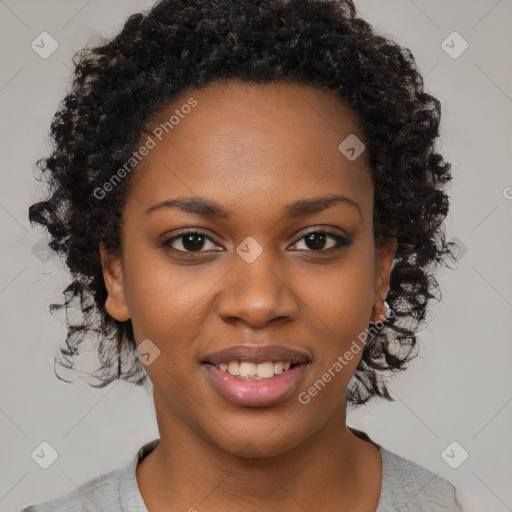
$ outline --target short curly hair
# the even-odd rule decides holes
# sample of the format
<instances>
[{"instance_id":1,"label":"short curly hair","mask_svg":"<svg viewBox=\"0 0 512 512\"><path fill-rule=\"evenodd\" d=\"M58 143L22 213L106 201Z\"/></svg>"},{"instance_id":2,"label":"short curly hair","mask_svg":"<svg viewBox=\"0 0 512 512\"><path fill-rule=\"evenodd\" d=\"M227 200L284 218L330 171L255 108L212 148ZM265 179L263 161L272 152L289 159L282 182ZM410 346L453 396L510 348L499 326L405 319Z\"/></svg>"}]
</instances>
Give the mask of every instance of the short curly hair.
<instances>
[{"instance_id":1,"label":"short curly hair","mask_svg":"<svg viewBox=\"0 0 512 512\"><path fill-rule=\"evenodd\" d=\"M129 176L102 198L93 193L129 160L152 119L169 101L188 88L230 79L256 84L286 81L330 90L354 111L364 134L374 186L374 236L396 237L398 242L387 301L395 315L377 330L370 323L368 339L347 393L348 404L359 405L376 396L392 400L386 385L386 376L403 369L416 354L417 333L426 316L427 304L440 289L433 272L451 252L444 236L444 221L450 206L445 186L451 179L450 166L433 147L439 134L441 108L439 100L424 92L423 80L411 51L376 33L370 24L357 16L352 0L161 0L145 12L130 15L119 33L110 39L101 38L101 45L75 52L73 80L51 123L52 153L35 163L48 184L46 199L29 206L29 222L43 226L49 233L49 247L63 258L74 280L64 291L65 304L51 304L50 309L75 308L84 315L74 325L67 316L67 338L54 362L71 370L85 337L92 334L97 344L98 365L90 385L100 388L119 378L138 385L147 384L148 377L138 357L131 321L118 322L105 311L106 292L99 249L120 250L120 222Z\"/></svg>"}]
</instances>

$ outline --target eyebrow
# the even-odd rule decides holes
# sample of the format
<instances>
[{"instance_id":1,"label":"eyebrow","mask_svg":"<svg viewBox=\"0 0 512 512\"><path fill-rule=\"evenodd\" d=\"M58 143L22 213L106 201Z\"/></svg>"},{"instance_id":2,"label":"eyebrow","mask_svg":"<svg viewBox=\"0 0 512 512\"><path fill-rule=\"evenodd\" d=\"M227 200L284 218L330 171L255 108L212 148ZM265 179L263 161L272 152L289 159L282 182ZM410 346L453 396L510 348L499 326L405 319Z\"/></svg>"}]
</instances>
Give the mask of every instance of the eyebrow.
<instances>
[{"instance_id":1,"label":"eyebrow","mask_svg":"<svg viewBox=\"0 0 512 512\"><path fill-rule=\"evenodd\" d=\"M149 208L145 214L164 208L177 208L183 212L196 214L210 218L219 218L228 219L235 214L234 212L222 206L215 201L199 197L179 197L165 200ZM284 215L290 218L295 218L320 212L330 207L335 204L341 203L346 204L356 209L361 217L361 211L359 205L353 199L340 195L329 195L308 199L301 199L285 205L284 211Z\"/></svg>"}]
</instances>

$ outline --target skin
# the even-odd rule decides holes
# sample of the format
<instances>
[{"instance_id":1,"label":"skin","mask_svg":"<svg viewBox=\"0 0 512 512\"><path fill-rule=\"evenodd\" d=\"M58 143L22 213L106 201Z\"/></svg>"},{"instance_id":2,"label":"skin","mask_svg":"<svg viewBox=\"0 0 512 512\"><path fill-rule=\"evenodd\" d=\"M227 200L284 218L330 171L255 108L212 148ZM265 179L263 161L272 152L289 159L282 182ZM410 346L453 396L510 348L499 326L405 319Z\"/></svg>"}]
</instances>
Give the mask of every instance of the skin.
<instances>
[{"instance_id":1,"label":"skin","mask_svg":"<svg viewBox=\"0 0 512 512\"><path fill-rule=\"evenodd\" d=\"M122 214L122 249L118 255L101 250L103 273L108 292L107 311L120 322L131 318L137 344L149 338L161 353L146 369L152 383L161 444L137 466L137 483L150 512L188 510L216 512L228 510L261 511L333 510L374 511L379 500L382 472L379 449L353 435L346 427L346 389L361 357L362 350L305 406L298 401L297 394L313 385L370 323L381 320L397 239L374 239L372 222L374 193L366 151L350 162L337 147L350 133L365 141L353 112L332 92L289 82L256 86L231 80L184 92L160 111L152 126L169 119L191 96L199 102L140 163L131 178ZM214 389L201 362L208 353L243 343L264 345L274 343L304 352L312 358L295 393L277 405L259 408L234 406ZM147 209L169 198L199 196L213 200L235 212L231 218L211 218L164 207L146 214ZM356 202L358 207L340 201L321 211L294 219L283 216L284 206L294 200L339 194ZM161 244L184 228L195 228L211 238L195 251L178 238L167 247ZM337 245L335 239L307 243L305 228L347 236L351 243L327 255L321 252ZM260 256L250 264L236 253L236 248L250 235L263 248ZM181 256L188 249L191 257Z\"/></svg>"}]
</instances>

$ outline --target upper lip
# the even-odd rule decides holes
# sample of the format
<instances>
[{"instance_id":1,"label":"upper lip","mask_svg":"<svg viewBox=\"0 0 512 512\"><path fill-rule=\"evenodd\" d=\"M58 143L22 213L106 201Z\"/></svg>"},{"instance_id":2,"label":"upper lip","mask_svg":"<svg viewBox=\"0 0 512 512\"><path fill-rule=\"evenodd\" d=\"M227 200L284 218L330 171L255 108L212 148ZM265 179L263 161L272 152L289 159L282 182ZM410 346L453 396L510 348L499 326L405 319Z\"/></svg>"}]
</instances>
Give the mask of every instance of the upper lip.
<instances>
[{"instance_id":1,"label":"upper lip","mask_svg":"<svg viewBox=\"0 0 512 512\"><path fill-rule=\"evenodd\" d=\"M289 361L293 364L304 363L311 361L308 355L299 351L295 350L279 345L238 345L212 353L206 356L203 361L205 363L210 363L218 366L221 363L227 363L231 361L247 361L257 363L263 363L269 361Z\"/></svg>"}]
</instances>

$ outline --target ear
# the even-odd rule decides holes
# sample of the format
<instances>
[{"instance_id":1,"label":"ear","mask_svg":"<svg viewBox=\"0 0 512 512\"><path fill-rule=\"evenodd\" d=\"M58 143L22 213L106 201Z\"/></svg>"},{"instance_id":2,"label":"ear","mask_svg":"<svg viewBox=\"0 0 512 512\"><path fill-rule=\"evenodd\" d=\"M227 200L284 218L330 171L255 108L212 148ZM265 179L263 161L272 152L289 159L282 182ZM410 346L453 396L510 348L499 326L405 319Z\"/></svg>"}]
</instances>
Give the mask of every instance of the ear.
<instances>
[{"instance_id":1,"label":"ear","mask_svg":"<svg viewBox=\"0 0 512 512\"><path fill-rule=\"evenodd\" d=\"M390 277L393 267L393 263L397 246L397 239L394 237L385 238L380 235L377 242L376 253L375 283L374 292L374 304L371 315L370 322L377 323L385 314L385 309L383 302L387 297L389 290Z\"/></svg>"},{"instance_id":2,"label":"ear","mask_svg":"<svg viewBox=\"0 0 512 512\"><path fill-rule=\"evenodd\" d=\"M125 294L124 277L123 269L120 256L112 252L107 251L102 244L100 247L100 257L102 266L105 285L107 289L108 295L105 303L105 307L110 315L115 319L119 321L126 321L130 318L130 314L127 303Z\"/></svg>"}]
</instances>

